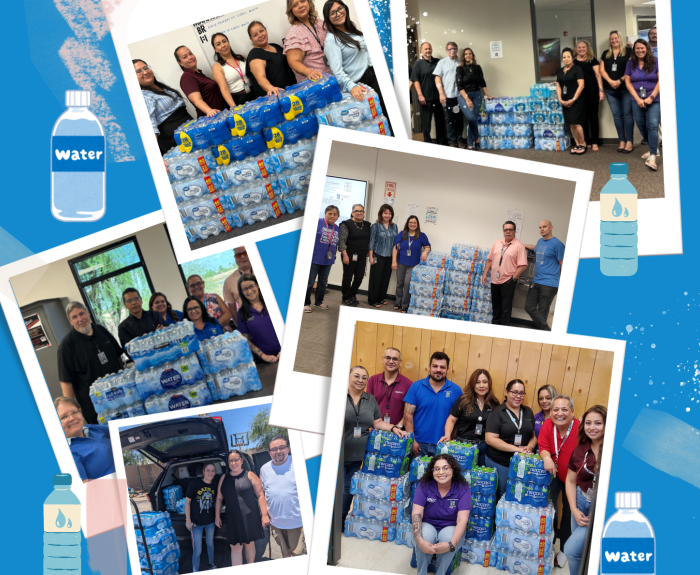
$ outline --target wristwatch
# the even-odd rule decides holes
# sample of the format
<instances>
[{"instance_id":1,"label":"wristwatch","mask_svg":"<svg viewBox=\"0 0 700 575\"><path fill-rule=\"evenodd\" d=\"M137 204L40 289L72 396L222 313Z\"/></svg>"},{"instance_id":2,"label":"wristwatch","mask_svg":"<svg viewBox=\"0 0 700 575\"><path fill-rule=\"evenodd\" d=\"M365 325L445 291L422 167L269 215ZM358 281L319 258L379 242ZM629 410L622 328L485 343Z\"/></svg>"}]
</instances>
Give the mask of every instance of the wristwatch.
<instances>
[{"instance_id":1,"label":"wristwatch","mask_svg":"<svg viewBox=\"0 0 700 575\"><path fill-rule=\"evenodd\" d=\"M454 552L455 550L455 548L451 541L448 542L449 550L450 552Z\"/></svg>"}]
</instances>

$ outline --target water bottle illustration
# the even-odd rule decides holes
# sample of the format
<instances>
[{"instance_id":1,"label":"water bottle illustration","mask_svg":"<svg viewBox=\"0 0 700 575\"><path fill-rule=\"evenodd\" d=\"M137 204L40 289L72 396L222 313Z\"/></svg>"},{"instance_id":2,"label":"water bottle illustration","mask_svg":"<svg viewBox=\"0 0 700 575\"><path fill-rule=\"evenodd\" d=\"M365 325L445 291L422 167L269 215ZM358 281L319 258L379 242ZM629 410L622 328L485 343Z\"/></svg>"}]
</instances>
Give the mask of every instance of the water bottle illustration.
<instances>
[{"instance_id":1,"label":"water bottle illustration","mask_svg":"<svg viewBox=\"0 0 700 575\"><path fill-rule=\"evenodd\" d=\"M58 220L68 222L90 222L98 220L104 215L106 207L106 141L103 128L95 115L89 109L92 94L88 91L65 91L65 104L68 109L57 120L52 131L51 146L51 214Z\"/></svg>"},{"instance_id":2,"label":"water bottle illustration","mask_svg":"<svg viewBox=\"0 0 700 575\"><path fill-rule=\"evenodd\" d=\"M600 203L600 269L603 274L609 276L630 276L636 273L638 266L637 232L638 228L637 217L637 191L627 178L629 168L626 163L611 163L609 169L611 180L602 188Z\"/></svg>"},{"instance_id":3,"label":"water bottle illustration","mask_svg":"<svg viewBox=\"0 0 700 575\"><path fill-rule=\"evenodd\" d=\"M624 574L645 575L652 575L656 573L655 537L653 529L647 518L639 512L641 505L641 492L616 492L615 497L616 513L609 518L604 527L602 535L601 571L602 575Z\"/></svg>"},{"instance_id":4,"label":"water bottle illustration","mask_svg":"<svg viewBox=\"0 0 700 575\"><path fill-rule=\"evenodd\" d=\"M72 478L70 474L54 474L53 479L54 489L45 501L44 506L44 575L80 575L81 569L81 505L79 500L70 489Z\"/></svg>"}]
</instances>

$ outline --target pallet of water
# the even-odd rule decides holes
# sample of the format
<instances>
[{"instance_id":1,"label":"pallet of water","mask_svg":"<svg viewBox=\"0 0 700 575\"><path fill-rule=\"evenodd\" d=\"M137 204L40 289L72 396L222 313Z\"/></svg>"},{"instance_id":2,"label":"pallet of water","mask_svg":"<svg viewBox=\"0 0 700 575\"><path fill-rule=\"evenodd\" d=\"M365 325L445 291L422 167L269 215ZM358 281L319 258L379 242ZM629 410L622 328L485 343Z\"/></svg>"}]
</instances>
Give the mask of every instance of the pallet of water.
<instances>
[{"instance_id":1,"label":"pallet of water","mask_svg":"<svg viewBox=\"0 0 700 575\"><path fill-rule=\"evenodd\" d=\"M125 347L130 356L134 360L136 369L140 372L150 367L156 366L169 361L175 361L196 352L199 348L199 342L194 332L194 324L188 320L184 320L172 324L157 331L137 338L127 343Z\"/></svg>"}]
</instances>

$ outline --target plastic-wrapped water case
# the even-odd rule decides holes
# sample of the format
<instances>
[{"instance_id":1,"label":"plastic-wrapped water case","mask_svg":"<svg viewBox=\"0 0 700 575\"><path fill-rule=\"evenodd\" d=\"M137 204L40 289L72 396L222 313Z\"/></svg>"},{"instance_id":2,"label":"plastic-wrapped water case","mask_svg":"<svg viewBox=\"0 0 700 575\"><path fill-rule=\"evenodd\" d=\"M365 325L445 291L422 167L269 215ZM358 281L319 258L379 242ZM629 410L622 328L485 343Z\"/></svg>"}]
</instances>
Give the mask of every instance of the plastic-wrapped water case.
<instances>
[{"instance_id":1,"label":"plastic-wrapped water case","mask_svg":"<svg viewBox=\"0 0 700 575\"><path fill-rule=\"evenodd\" d=\"M546 104L547 100L540 98L532 98L532 96L529 100L529 104L528 108L530 112L537 112L542 111L546 109Z\"/></svg>"},{"instance_id":2,"label":"plastic-wrapped water case","mask_svg":"<svg viewBox=\"0 0 700 575\"><path fill-rule=\"evenodd\" d=\"M515 453L511 459L509 469L509 479L517 479L526 482L530 482L542 485L550 485L553 476L544 468L544 462L540 456L536 454L531 454Z\"/></svg>"},{"instance_id":3,"label":"plastic-wrapped water case","mask_svg":"<svg viewBox=\"0 0 700 575\"><path fill-rule=\"evenodd\" d=\"M409 287L409 294L415 295L427 298L438 298L442 293L442 286L436 286L428 284L417 282L412 282Z\"/></svg>"},{"instance_id":4,"label":"plastic-wrapped water case","mask_svg":"<svg viewBox=\"0 0 700 575\"><path fill-rule=\"evenodd\" d=\"M218 175L221 180L221 188L225 190L231 187L238 187L257 180L263 180L277 173L278 162L270 157L269 152L264 152L257 157L238 162L219 168Z\"/></svg>"},{"instance_id":5,"label":"plastic-wrapped water case","mask_svg":"<svg viewBox=\"0 0 700 575\"><path fill-rule=\"evenodd\" d=\"M543 111L531 112L531 123L536 125L541 124L548 124L548 112L545 110L541 110Z\"/></svg>"},{"instance_id":6,"label":"plastic-wrapped water case","mask_svg":"<svg viewBox=\"0 0 700 575\"><path fill-rule=\"evenodd\" d=\"M470 313L462 313L458 311L443 307L440 313L440 317L443 318L452 319L462 321L470 321Z\"/></svg>"},{"instance_id":7,"label":"plastic-wrapped water case","mask_svg":"<svg viewBox=\"0 0 700 575\"><path fill-rule=\"evenodd\" d=\"M471 539L466 539L462 546L462 562L466 562L470 564L480 565L484 567L494 566L497 562L498 552L493 545L493 538L489 541L479 541Z\"/></svg>"},{"instance_id":8,"label":"plastic-wrapped water case","mask_svg":"<svg viewBox=\"0 0 700 575\"><path fill-rule=\"evenodd\" d=\"M490 113L490 124L509 124L513 123L513 113Z\"/></svg>"},{"instance_id":9,"label":"plastic-wrapped water case","mask_svg":"<svg viewBox=\"0 0 700 575\"><path fill-rule=\"evenodd\" d=\"M165 512L157 512L151 511L149 512L140 512L141 525L145 528L155 527L159 530L172 526L170 515ZM134 526L138 527L138 521L139 517L134 513L132 516Z\"/></svg>"},{"instance_id":10,"label":"plastic-wrapped water case","mask_svg":"<svg viewBox=\"0 0 700 575\"><path fill-rule=\"evenodd\" d=\"M137 370L142 371L150 367L158 365L168 361L174 361L198 351L200 343L194 333L194 324L188 320L184 320L172 324L155 332L136 338L125 345L126 350L134 361Z\"/></svg>"},{"instance_id":11,"label":"plastic-wrapped water case","mask_svg":"<svg viewBox=\"0 0 700 575\"><path fill-rule=\"evenodd\" d=\"M185 506L186 498L183 497L183 498L177 501L176 506L176 512L179 514L185 514Z\"/></svg>"},{"instance_id":12,"label":"plastic-wrapped water case","mask_svg":"<svg viewBox=\"0 0 700 575\"><path fill-rule=\"evenodd\" d=\"M354 474L351 479L350 493L354 495L360 495L386 501L394 501L398 502L406 500L410 500L409 483L409 474L406 473L397 478L390 478L362 472L361 471Z\"/></svg>"},{"instance_id":13,"label":"plastic-wrapped water case","mask_svg":"<svg viewBox=\"0 0 700 575\"><path fill-rule=\"evenodd\" d=\"M285 207L286 213L291 214L295 213L297 211L304 211L308 193L305 193L294 196L282 199Z\"/></svg>"},{"instance_id":14,"label":"plastic-wrapped water case","mask_svg":"<svg viewBox=\"0 0 700 575\"><path fill-rule=\"evenodd\" d=\"M560 138L567 135L567 130L565 124L539 124L534 127L533 132L533 136L536 138Z\"/></svg>"},{"instance_id":15,"label":"plastic-wrapped water case","mask_svg":"<svg viewBox=\"0 0 700 575\"><path fill-rule=\"evenodd\" d=\"M202 175L179 181L172 184L172 190L177 203L185 203L195 199L200 199L208 197L209 195L226 188L223 183L224 181L217 171L213 170L207 176Z\"/></svg>"},{"instance_id":16,"label":"plastic-wrapped water case","mask_svg":"<svg viewBox=\"0 0 700 575\"><path fill-rule=\"evenodd\" d=\"M531 98L540 99L547 99L551 96L552 90L549 84L538 83L531 86L530 90L530 94Z\"/></svg>"},{"instance_id":17,"label":"plastic-wrapped water case","mask_svg":"<svg viewBox=\"0 0 700 575\"><path fill-rule=\"evenodd\" d=\"M414 267L411 276L411 282L419 282L437 286L443 285L445 278L445 269L428 266L420 265Z\"/></svg>"},{"instance_id":18,"label":"plastic-wrapped water case","mask_svg":"<svg viewBox=\"0 0 700 575\"><path fill-rule=\"evenodd\" d=\"M420 308L416 308L409 306L407 313L413 315L428 317L440 317L441 310L434 310L436 311Z\"/></svg>"},{"instance_id":19,"label":"plastic-wrapped water case","mask_svg":"<svg viewBox=\"0 0 700 575\"><path fill-rule=\"evenodd\" d=\"M283 209L284 203L279 201L275 200L271 202L266 202L245 210L229 212L226 213L226 218L231 228L240 228L246 225L252 225L259 221L264 222L270 219L276 219L284 213Z\"/></svg>"},{"instance_id":20,"label":"plastic-wrapped water case","mask_svg":"<svg viewBox=\"0 0 700 575\"><path fill-rule=\"evenodd\" d=\"M409 462L409 458L404 458L381 454L373 452L369 452L365 454L363 468L362 469L364 472L386 477L394 477L398 478L408 470Z\"/></svg>"},{"instance_id":21,"label":"plastic-wrapped water case","mask_svg":"<svg viewBox=\"0 0 700 575\"><path fill-rule=\"evenodd\" d=\"M177 501L183 498L183 490L181 486L177 485L171 485L163 489L163 494L167 510L171 512L176 512L176 507Z\"/></svg>"},{"instance_id":22,"label":"plastic-wrapped water case","mask_svg":"<svg viewBox=\"0 0 700 575\"><path fill-rule=\"evenodd\" d=\"M315 112L320 125L327 125L341 127L352 127L354 125L366 120L372 120L383 114L381 104L377 96L375 92L373 95L368 95L361 103L350 94L345 94L340 102L332 104Z\"/></svg>"},{"instance_id":23,"label":"plastic-wrapped water case","mask_svg":"<svg viewBox=\"0 0 700 575\"><path fill-rule=\"evenodd\" d=\"M436 453L441 454L448 454L453 456L457 461L459 463L462 470L471 469L476 465L478 458L478 449L474 444L460 442L456 440L438 443L436 449Z\"/></svg>"},{"instance_id":24,"label":"plastic-wrapped water case","mask_svg":"<svg viewBox=\"0 0 700 575\"><path fill-rule=\"evenodd\" d=\"M154 395L148 398L144 403L146 411L150 414L166 412L187 409L211 404L213 400L209 389L204 381L198 381L191 385L182 386L175 390L170 390L158 395Z\"/></svg>"},{"instance_id":25,"label":"plastic-wrapped water case","mask_svg":"<svg viewBox=\"0 0 700 575\"><path fill-rule=\"evenodd\" d=\"M135 381L136 371L133 367L114 374L110 374L97 380L90 386L89 393L90 398L96 413L99 414L108 409L114 409L123 405L130 405L140 399Z\"/></svg>"},{"instance_id":26,"label":"plastic-wrapped water case","mask_svg":"<svg viewBox=\"0 0 700 575\"><path fill-rule=\"evenodd\" d=\"M422 309L431 311L435 312L439 312L442 306L442 295L437 298L429 298L416 295L411 295L410 306L414 309Z\"/></svg>"},{"instance_id":27,"label":"plastic-wrapped water case","mask_svg":"<svg viewBox=\"0 0 700 575\"><path fill-rule=\"evenodd\" d=\"M437 268L444 268L446 259L450 256L448 254L440 252L429 252L426 260L425 265Z\"/></svg>"},{"instance_id":28,"label":"plastic-wrapped water case","mask_svg":"<svg viewBox=\"0 0 700 575\"><path fill-rule=\"evenodd\" d=\"M551 500L546 507L536 507L510 502L503 499L496 506L495 522L497 527L506 527L510 529L523 531L532 533L549 535L553 533L552 529L555 512L555 508Z\"/></svg>"},{"instance_id":29,"label":"plastic-wrapped water case","mask_svg":"<svg viewBox=\"0 0 700 575\"><path fill-rule=\"evenodd\" d=\"M403 522L398 525L397 527L395 543L398 545L404 545L410 548L414 548L414 540L413 535L412 524ZM410 516L410 513L406 514Z\"/></svg>"},{"instance_id":30,"label":"plastic-wrapped water case","mask_svg":"<svg viewBox=\"0 0 700 575\"><path fill-rule=\"evenodd\" d=\"M548 151L564 151L570 148L571 142L568 136L557 138L534 138L534 146L535 150Z\"/></svg>"},{"instance_id":31,"label":"plastic-wrapped water case","mask_svg":"<svg viewBox=\"0 0 700 575\"><path fill-rule=\"evenodd\" d=\"M525 111L521 112L513 112L511 118L511 124L530 124L531 120L530 113Z\"/></svg>"},{"instance_id":32,"label":"plastic-wrapped water case","mask_svg":"<svg viewBox=\"0 0 700 575\"><path fill-rule=\"evenodd\" d=\"M392 432L373 429L369 435L366 450L368 452L376 452L387 455L391 455L397 457L408 457L411 453L414 440L412 432L408 433L408 437L402 438Z\"/></svg>"},{"instance_id":33,"label":"plastic-wrapped water case","mask_svg":"<svg viewBox=\"0 0 700 575\"><path fill-rule=\"evenodd\" d=\"M201 342L200 347L197 353L200 363L205 374L209 374L216 373L224 369L231 369L243 363L249 363L254 361L249 345L248 340L244 337L237 330L232 333L228 332Z\"/></svg>"},{"instance_id":34,"label":"plastic-wrapped water case","mask_svg":"<svg viewBox=\"0 0 700 575\"><path fill-rule=\"evenodd\" d=\"M395 502L357 495L353 499L352 515L356 517L362 517L379 521L385 521L391 523L399 523L403 521L407 505L410 501Z\"/></svg>"},{"instance_id":35,"label":"plastic-wrapped water case","mask_svg":"<svg viewBox=\"0 0 700 575\"><path fill-rule=\"evenodd\" d=\"M559 111L550 111L548 114L548 123L551 124L562 124L564 123L564 119L563 112Z\"/></svg>"},{"instance_id":36,"label":"plastic-wrapped water case","mask_svg":"<svg viewBox=\"0 0 700 575\"><path fill-rule=\"evenodd\" d=\"M525 555L521 553L499 550L497 562L494 566L499 570L507 571L514 575L534 574L541 575L550 575L554 562L554 555L553 551L546 559L538 559L534 557Z\"/></svg>"},{"instance_id":37,"label":"plastic-wrapped water case","mask_svg":"<svg viewBox=\"0 0 700 575\"><path fill-rule=\"evenodd\" d=\"M479 136L487 136L491 135L491 128L490 124L478 124L478 128Z\"/></svg>"},{"instance_id":38,"label":"plastic-wrapped water case","mask_svg":"<svg viewBox=\"0 0 700 575\"><path fill-rule=\"evenodd\" d=\"M533 139L529 137L515 137L515 136L511 138L511 143L512 149L529 149L533 147Z\"/></svg>"},{"instance_id":39,"label":"plastic-wrapped water case","mask_svg":"<svg viewBox=\"0 0 700 575\"><path fill-rule=\"evenodd\" d=\"M311 172L310 167L306 166L300 166L300 167L290 172L288 171L278 176L277 183L283 196L294 195L307 192L310 184Z\"/></svg>"},{"instance_id":40,"label":"plastic-wrapped water case","mask_svg":"<svg viewBox=\"0 0 700 575\"><path fill-rule=\"evenodd\" d=\"M493 519L488 517L475 516L470 514L467 527L466 536L467 539L472 539L478 541L488 541L491 539L493 531Z\"/></svg>"},{"instance_id":41,"label":"plastic-wrapped water case","mask_svg":"<svg viewBox=\"0 0 700 575\"><path fill-rule=\"evenodd\" d=\"M196 199L178 206L182 222L187 223L195 221L202 221L218 215L222 215L227 210L233 209L228 197L224 196L219 197L219 193L215 194L211 194L207 197Z\"/></svg>"},{"instance_id":42,"label":"plastic-wrapped water case","mask_svg":"<svg viewBox=\"0 0 700 575\"><path fill-rule=\"evenodd\" d=\"M347 537L366 538L373 541L392 542L396 539L397 525L386 522L356 517L348 515L345 522L344 531L344 535Z\"/></svg>"},{"instance_id":43,"label":"plastic-wrapped water case","mask_svg":"<svg viewBox=\"0 0 700 575\"><path fill-rule=\"evenodd\" d=\"M546 507L549 493L549 486L509 479L506 486L505 497L505 501L515 502L536 507Z\"/></svg>"},{"instance_id":44,"label":"plastic-wrapped water case","mask_svg":"<svg viewBox=\"0 0 700 575\"><path fill-rule=\"evenodd\" d=\"M275 150L270 152L270 157L275 164L275 171L278 175L287 170L294 170L300 167L307 169L311 169L312 164L315 153L316 143L315 139L311 140L302 140L295 144L290 146L286 146L280 150Z\"/></svg>"},{"instance_id":45,"label":"plastic-wrapped water case","mask_svg":"<svg viewBox=\"0 0 700 575\"><path fill-rule=\"evenodd\" d=\"M201 149L188 154L184 154L174 155L165 160L168 166L168 171L174 180L180 181L196 177L208 176L211 171L216 169L217 165L217 160L209 149Z\"/></svg>"},{"instance_id":46,"label":"plastic-wrapped water case","mask_svg":"<svg viewBox=\"0 0 700 575\"><path fill-rule=\"evenodd\" d=\"M146 544L150 549L153 546L159 545L165 548L177 540L173 526L160 530L155 530L154 528L144 529L144 533ZM137 542L137 546L143 546L143 537L140 529L135 528L135 533ZM172 512L175 512L175 508L173 505Z\"/></svg>"},{"instance_id":47,"label":"plastic-wrapped water case","mask_svg":"<svg viewBox=\"0 0 700 575\"><path fill-rule=\"evenodd\" d=\"M495 495L497 490L498 475L495 469L487 467L475 467L468 472L468 480L470 484L472 494L476 493L480 493L483 495Z\"/></svg>"},{"instance_id":48,"label":"plastic-wrapped water case","mask_svg":"<svg viewBox=\"0 0 700 575\"><path fill-rule=\"evenodd\" d=\"M214 401L228 399L234 396L240 396L252 391L258 391L262 389L262 385L254 362L242 363L231 369L225 369L214 374L206 375L206 383L210 391Z\"/></svg>"},{"instance_id":49,"label":"plastic-wrapped water case","mask_svg":"<svg viewBox=\"0 0 700 575\"><path fill-rule=\"evenodd\" d=\"M163 559L165 555L169 554L171 551L175 551L175 557L180 558L180 547L176 540L168 545L152 545L147 547L152 561L156 558L159 562ZM142 542L138 539L137 546L138 554L142 561L142 564L146 556L146 552Z\"/></svg>"},{"instance_id":50,"label":"plastic-wrapped water case","mask_svg":"<svg viewBox=\"0 0 700 575\"><path fill-rule=\"evenodd\" d=\"M432 458L428 456L421 456L413 459L410 464L409 473L409 481L412 483L419 481L422 477L427 469L430 462Z\"/></svg>"},{"instance_id":51,"label":"plastic-wrapped water case","mask_svg":"<svg viewBox=\"0 0 700 575\"><path fill-rule=\"evenodd\" d=\"M526 112L530 111L529 106L529 97L516 97L512 98L513 104L513 112Z\"/></svg>"},{"instance_id":52,"label":"plastic-wrapped water case","mask_svg":"<svg viewBox=\"0 0 700 575\"><path fill-rule=\"evenodd\" d=\"M382 115L373 120L368 120L358 125L355 129L359 131L386 136L392 136L391 130L387 118L383 115Z\"/></svg>"},{"instance_id":53,"label":"plastic-wrapped water case","mask_svg":"<svg viewBox=\"0 0 700 575\"><path fill-rule=\"evenodd\" d=\"M490 98L485 100L485 107L487 112L494 113L512 112L514 109L514 99L512 98L502 97L504 98Z\"/></svg>"},{"instance_id":54,"label":"plastic-wrapped water case","mask_svg":"<svg viewBox=\"0 0 700 575\"><path fill-rule=\"evenodd\" d=\"M167 391L172 391L182 386L191 384L204 379L204 372L196 355L192 354L183 358L158 365L136 373L135 381L141 399L145 400L153 395L159 395Z\"/></svg>"},{"instance_id":55,"label":"plastic-wrapped water case","mask_svg":"<svg viewBox=\"0 0 700 575\"><path fill-rule=\"evenodd\" d=\"M480 493L473 493L471 504L472 506L470 514L475 516L490 517L494 517L496 502L496 495L484 495Z\"/></svg>"},{"instance_id":56,"label":"plastic-wrapped water case","mask_svg":"<svg viewBox=\"0 0 700 575\"><path fill-rule=\"evenodd\" d=\"M542 559L548 557L551 552L554 535L538 534L516 530L501 526L496 528L495 539L495 547L506 552L516 552Z\"/></svg>"}]
</instances>

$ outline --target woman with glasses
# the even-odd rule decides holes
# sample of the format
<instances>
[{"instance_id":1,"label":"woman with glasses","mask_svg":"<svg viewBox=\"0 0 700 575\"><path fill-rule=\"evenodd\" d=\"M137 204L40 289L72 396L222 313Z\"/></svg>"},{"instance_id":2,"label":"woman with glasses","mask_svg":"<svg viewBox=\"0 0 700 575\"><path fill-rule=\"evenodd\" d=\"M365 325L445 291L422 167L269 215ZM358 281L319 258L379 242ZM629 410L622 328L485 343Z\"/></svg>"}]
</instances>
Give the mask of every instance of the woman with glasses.
<instances>
[{"instance_id":1,"label":"woman with glasses","mask_svg":"<svg viewBox=\"0 0 700 575\"><path fill-rule=\"evenodd\" d=\"M79 404L75 399L66 397L58 397L54 403L60 421L67 439L79 474L84 483L116 472L113 457L108 425L99 425L87 424L84 419Z\"/></svg>"},{"instance_id":2,"label":"woman with glasses","mask_svg":"<svg viewBox=\"0 0 700 575\"><path fill-rule=\"evenodd\" d=\"M562 50L562 67L557 72L557 81L556 85L557 95L562 107L565 122L570 128L574 141L570 149L570 155L581 155L586 153L586 144L583 130L583 126L586 122L586 109L584 99L585 80L582 68L575 63L573 50L567 47Z\"/></svg>"},{"instance_id":3,"label":"woman with glasses","mask_svg":"<svg viewBox=\"0 0 700 575\"><path fill-rule=\"evenodd\" d=\"M402 233L395 237L392 253L392 264L391 269L397 271L396 292L396 299L394 310L401 310L401 313L407 313L410 301L410 285L413 268L421 262L425 262L431 249L427 235L421 232L418 217L413 215L407 219Z\"/></svg>"},{"instance_id":4,"label":"woman with glasses","mask_svg":"<svg viewBox=\"0 0 700 575\"><path fill-rule=\"evenodd\" d=\"M294 72L297 82L301 82L305 80L319 80L322 76L322 72L331 73L324 51L324 45L327 33L323 20L319 18L313 0L287 0L287 8L286 13L291 26L284 40L284 49L289 65Z\"/></svg>"},{"instance_id":5,"label":"woman with glasses","mask_svg":"<svg viewBox=\"0 0 700 575\"><path fill-rule=\"evenodd\" d=\"M154 292L149 300L149 310L154 311L160 315L161 321L161 325L166 326L183 320L183 314L181 311L173 310L172 306L163 293L159 292Z\"/></svg>"},{"instance_id":6,"label":"woman with glasses","mask_svg":"<svg viewBox=\"0 0 700 575\"><path fill-rule=\"evenodd\" d=\"M239 450L232 450L229 454L227 459L230 471L222 476L218 484L215 514L215 525L222 530L221 507L226 505L226 533L231 551L231 560L232 566L242 565L242 554L245 549L246 565L252 565L255 561L255 541L261 539L265 536L264 531L270 524L267 506L262 485L258 477L254 472L245 470L243 455Z\"/></svg>"},{"instance_id":7,"label":"woman with glasses","mask_svg":"<svg viewBox=\"0 0 700 575\"><path fill-rule=\"evenodd\" d=\"M223 98L230 108L241 106L255 98L246 74L246 58L242 55L238 54L233 51L227 36L220 32L214 34L210 41L215 53L212 69L213 78L219 86Z\"/></svg>"},{"instance_id":8,"label":"woman with glasses","mask_svg":"<svg viewBox=\"0 0 700 575\"><path fill-rule=\"evenodd\" d=\"M513 379L506 386L506 399L504 403L495 408L487 421L485 439L487 443L485 465L495 468L498 473L497 500L506 492L510 461L514 453L522 453L529 454L533 453L537 445L537 438L534 433L535 418L534 414L530 408L522 404L526 394L524 382L519 379Z\"/></svg>"},{"instance_id":9,"label":"woman with glasses","mask_svg":"<svg viewBox=\"0 0 700 575\"><path fill-rule=\"evenodd\" d=\"M209 316L218 322L224 331L233 331L229 324L232 318L232 314L222 298L218 294L210 293L205 293L205 283L201 276L194 274L187 278L187 285L189 293L203 303Z\"/></svg>"},{"instance_id":10,"label":"woman with glasses","mask_svg":"<svg viewBox=\"0 0 700 575\"><path fill-rule=\"evenodd\" d=\"M272 43L268 43L268 33L262 22L254 21L248 25L248 34L254 47L248 54L247 58L248 66L247 74L256 97L262 97L268 95L279 95L280 91L296 83L296 79L284 53L282 46Z\"/></svg>"},{"instance_id":11,"label":"woman with glasses","mask_svg":"<svg viewBox=\"0 0 700 575\"><path fill-rule=\"evenodd\" d=\"M332 266L335 262L339 236L339 228L335 223L339 217L339 210L335 205L330 205L325 208L324 217L319 219L315 239L311 265L304 305L304 313L312 313L311 300L311 293L317 277L318 281L315 293L315 307L324 310L328 310L328 305L323 303L329 274Z\"/></svg>"},{"instance_id":12,"label":"woman with glasses","mask_svg":"<svg viewBox=\"0 0 700 575\"><path fill-rule=\"evenodd\" d=\"M600 142L599 111L600 103L604 98L604 93L600 71L600 64L594 54L591 44L585 40L581 40L576 45L576 56L575 63L582 69L584 77L584 91L582 95L586 110L586 121L583 125L584 137L588 148L598 152Z\"/></svg>"},{"instance_id":13,"label":"woman with glasses","mask_svg":"<svg viewBox=\"0 0 700 575\"><path fill-rule=\"evenodd\" d=\"M146 104L149 116L161 153L164 154L176 145L174 130L187 121L191 121L192 117L186 108L185 102L176 90L156 79L153 71L143 60L135 59L132 62Z\"/></svg>"},{"instance_id":14,"label":"woman with glasses","mask_svg":"<svg viewBox=\"0 0 700 575\"><path fill-rule=\"evenodd\" d=\"M618 31L612 31L609 36L609 48L603 52L599 68L601 77L603 78L605 94L612 113L619 140L619 146L616 152L625 153L631 153L634 148L633 138L634 134L634 120L632 112L632 100L626 86L624 77L627 63L630 57L630 49L622 42Z\"/></svg>"},{"instance_id":15,"label":"woman with glasses","mask_svg":"<svg viewBox=\"0 0 700 575\"><path fill-rule=\"evenodd\" d=\"M355 307L360 304L356 296L364 277L365 273L367 256L369 252L371 233L371 224L364 219L365 212L363 204L354 204L352 208L351 218L341 223L339 229L338 249L341 251L343 267L342 288L342 304Z\"/></svg>"},{"instance_id":16,"label":"woman with glasses","mask_svg":"<svg viewBox=\"0 0 700 575\"><path fill-rule=\"evenodd\" d=\"M464 388L464 393L454 404L445 425L444 435L438 442L451 440L455 424L457 424L456 438L460 441L477 445L479 451L478 456L478 466L485 466L486 451L485 432L487 422L494 408L500 405L499 401L494 395L492 389L492 379L489 372L484 369L478 369L473 372Z\"/></svg>"},{"instance_id":17,"label":"woman with glasses","mask_svg":"<svg viewBox=\"0 0 700 575\"><path fill-rule=\"evenodd\" d=\"M242 274L238 281L238 288L241 299L241 306L238 312L238 328L241 334L246 337L253 355L266 363L276 363L279 359L281 347L258 284L256 277L251 274Z\"/></svg>"},{"instance_id":18,"label":"woman with glasses","mask_svg":"<svg viewBox=\"0 0 700 575\"><path fill-rule=\"evenodd\" d=\"M467 121L467 149L480 149L480 138L478 128L478 119L482 105L483 97L490 98L481 66L477 64L476 58L471 48L464 48L461 61L456 71L456 81L459 106Z\"/></svg>"},{"instance_id":19,"label":"woman with glasses","mask_svg":"<svg viewBox=\"0 0 700 575\"><path fill-rule=\"evenodd\" d=\"M393 221L394 213L393 206L384 203L379 209L377 220L371 227L369 250L368 254L370 265L370 271L368 295L368 304L380 310L382 305L387 305L386 297L392 273L392 250L395 238L398 233L398 227Z\"/></svg>"},{"instance_id":20,"label":"woman with glasses","mask_svg":"<svg viewBox=\"0 0 700 575\"><path fill-rule=\"evenodd\" d=\"M198 117L213 117L220 111L226 109L227 105L222 96L219 85L215 81L204 74L197 66L197 59L187 46L179 46L174 52L174 56L183 73L180 79L180 86L182 91L196 108Z\"/></svg>"},{"instance_id":21,"label":"woman with glasses","mask_svg":"<svg viewBox=\"0 0 700 575\"><path fill-rule=\"evenodd\" d=\"M217 321L210 317L205 306L198 298L191 296L185 300L183 307L187 319L194 323L195 330L195 334L200 341L204 341L213 337L223 334L223 330Z\"/></svg>"}]
</instances>

